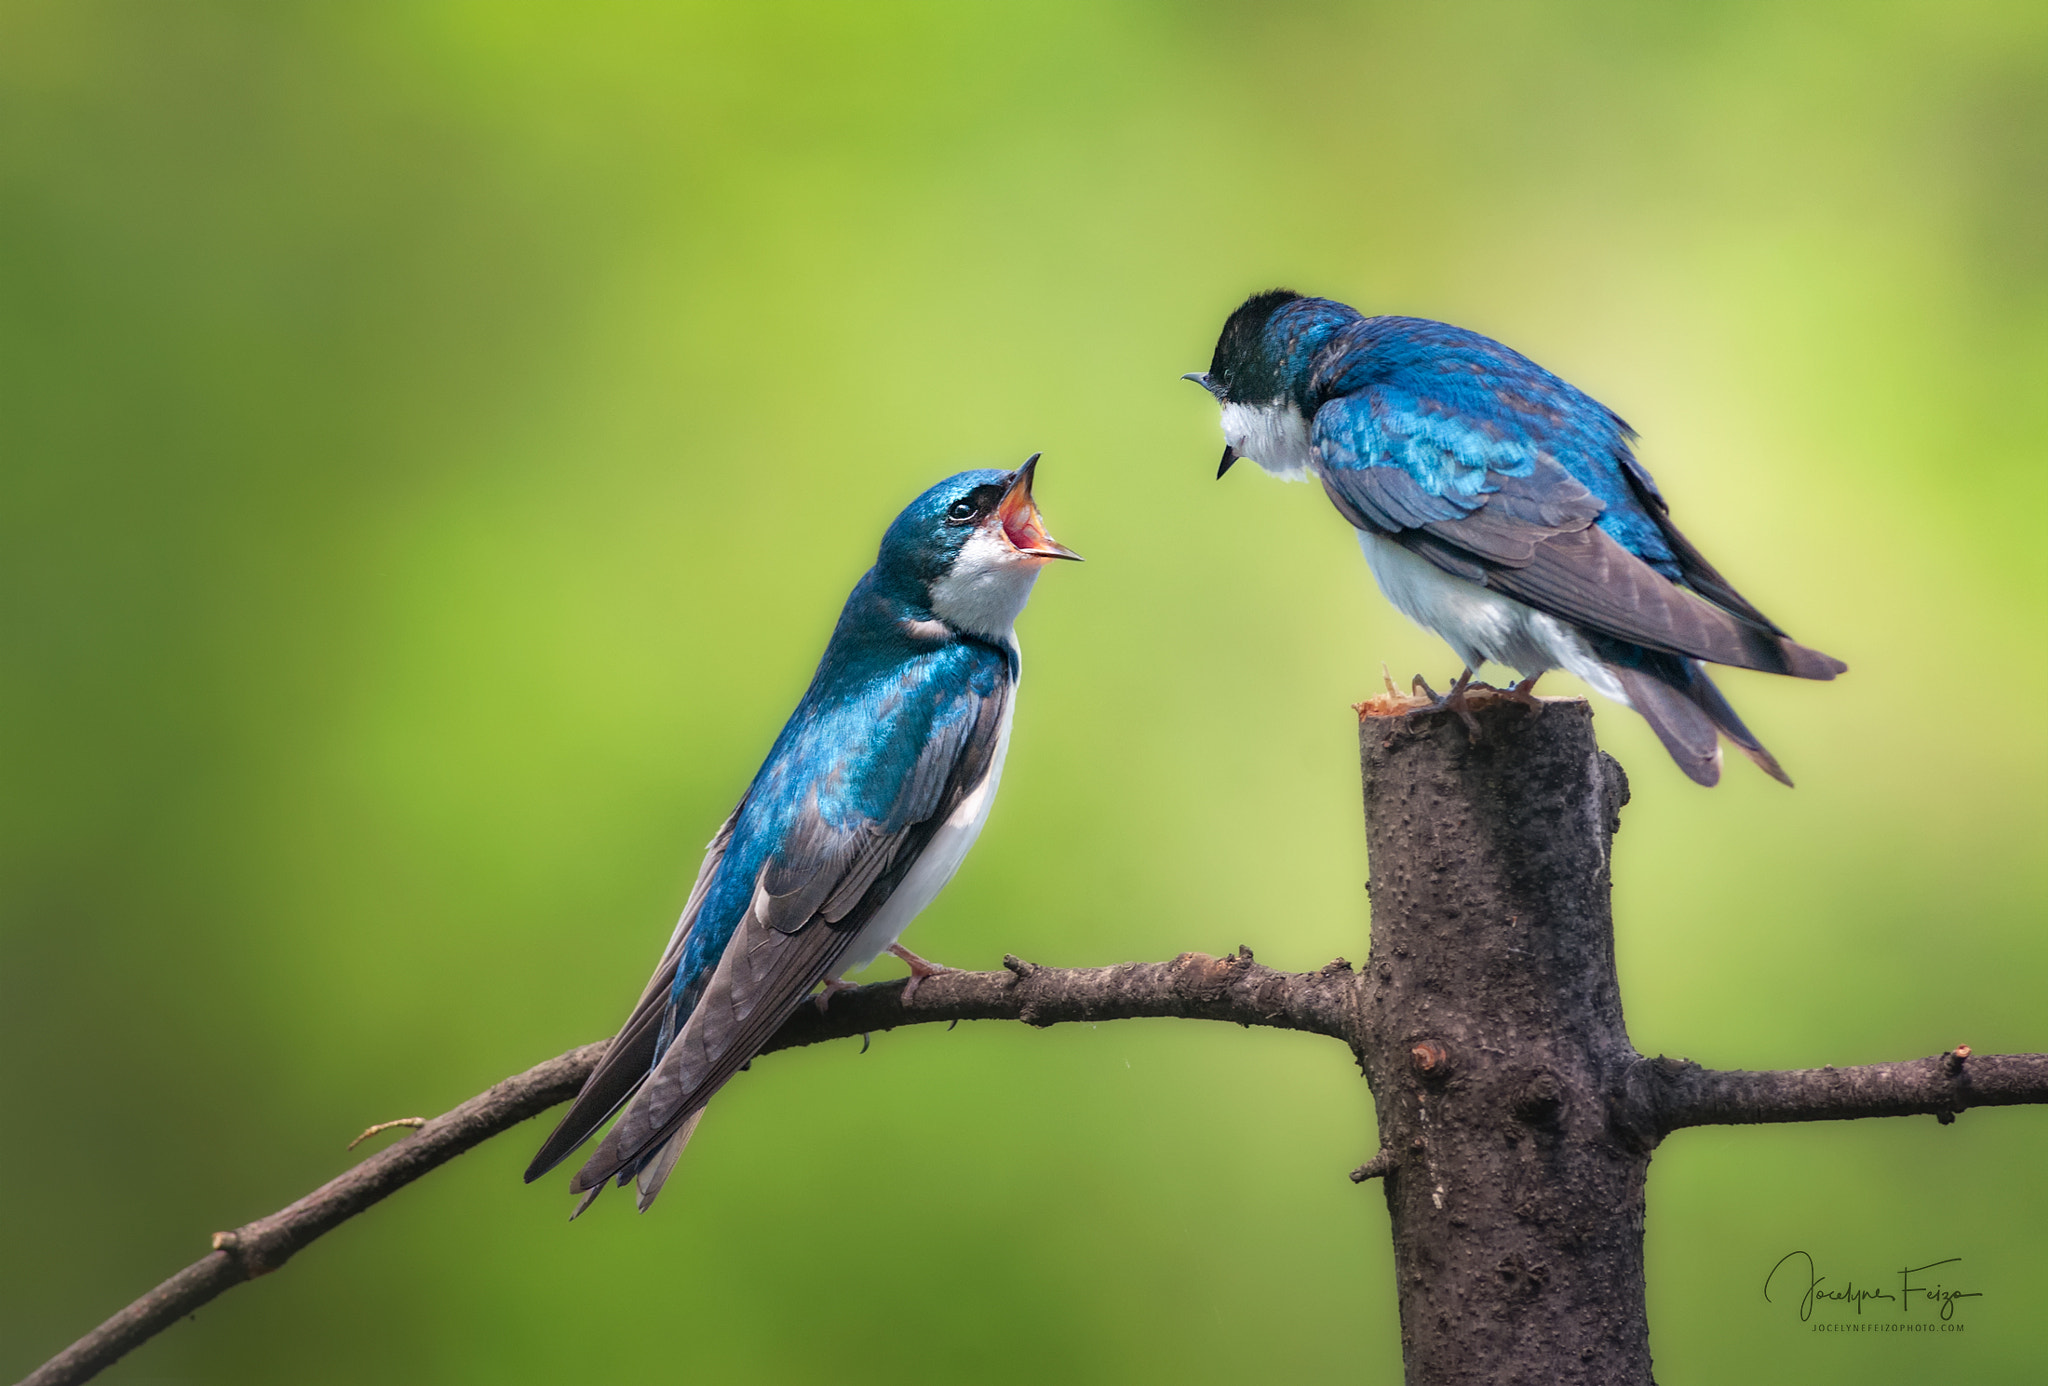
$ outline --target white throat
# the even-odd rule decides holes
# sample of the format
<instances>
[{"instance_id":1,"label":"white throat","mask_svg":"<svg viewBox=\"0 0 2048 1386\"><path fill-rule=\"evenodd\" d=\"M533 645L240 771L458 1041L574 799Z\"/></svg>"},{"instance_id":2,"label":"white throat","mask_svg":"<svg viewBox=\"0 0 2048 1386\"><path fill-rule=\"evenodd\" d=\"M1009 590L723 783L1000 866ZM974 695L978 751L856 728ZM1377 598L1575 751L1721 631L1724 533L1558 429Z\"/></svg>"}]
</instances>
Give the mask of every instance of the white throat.
<instances>
[{"instance_id":1,"label":"white throat","mask_svg":"<svg viewBox=\"0 0 2048 1386\"><path fill-rule=\"evenodd\" d=\"M998 527L985 527L974 532L963 546L949 572L930 586L931 609L936 616L957 628L1004 644L1014 644L1013 624L1024 607L1045 560L1022 556L1001 535Z\"/></svg>"},{"instance_id":2,"label":"white throat","mask_svg":"<svg viewBox=\"0 0 2048 1386\"><path fill-rule=\"evenodd\" d=\"M1226 442L1241 456L1255 462L1265 471L1284 480L1306 480L1314 465L1308 423L1290 400L1280 399L1258 404L1224 402L1221 411L1221 423Z\"/></svg>"}]
</instances>

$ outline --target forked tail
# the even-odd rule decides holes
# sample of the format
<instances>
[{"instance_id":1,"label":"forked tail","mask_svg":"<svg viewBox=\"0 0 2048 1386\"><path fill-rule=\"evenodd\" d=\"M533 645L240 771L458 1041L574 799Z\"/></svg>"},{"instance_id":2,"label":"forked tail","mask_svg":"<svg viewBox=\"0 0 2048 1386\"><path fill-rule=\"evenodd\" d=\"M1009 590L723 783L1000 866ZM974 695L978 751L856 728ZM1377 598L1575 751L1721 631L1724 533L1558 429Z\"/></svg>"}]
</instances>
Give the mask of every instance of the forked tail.
<instances>
[{"instance_id":1,"label":"forked tail","mask_svg":"<svg viewBox=\"0 0 2048 1386\"><path fill-rule=\"evenodd\" d=\"M1638 649L1629 663L1611 662L1609 666L1635 710L1643 716L1679 767L1699 785L1714 786L1721 774L1720 736L1726 736L1768 774L1789 787L1794 784L1769 751L1749 731L1697 659Z\"/></svg>"}]
</instances>

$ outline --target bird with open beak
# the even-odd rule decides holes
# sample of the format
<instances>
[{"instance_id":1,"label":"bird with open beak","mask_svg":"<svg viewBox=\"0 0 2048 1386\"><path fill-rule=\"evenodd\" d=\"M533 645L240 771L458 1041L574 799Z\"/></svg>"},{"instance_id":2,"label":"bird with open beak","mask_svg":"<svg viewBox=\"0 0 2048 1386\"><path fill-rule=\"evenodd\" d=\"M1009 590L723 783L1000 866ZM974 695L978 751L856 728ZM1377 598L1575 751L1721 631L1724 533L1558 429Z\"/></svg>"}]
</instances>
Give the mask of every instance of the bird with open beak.
<instances>
[{"instance_id":1,"label":"bird with open beak","mask_svg":"<svg viewBox=\"0 0 2048 1386\"><path fill-rule=\"evenodd\" d=\"M624 1112L570 1183L586 1208L608 1181L637 1182L639 1208L650 1206L715 1093L751 1060L793 1010L814 994L824 1006L847 974L891 951L912 969L904 999L939 968L903 948L898 938L950 879L983 828L1004 766L1022 664L1013 626L1044 566L1080 557L1053 540L1032 496L1036 454L1016 471L967 471L948 478L919 496L888 526L875 563L853 588L812 681L751 783L710 844L678 923L639 1001L578 1096L525 1172L529 1183L557 1165L623 1106Z\"/></svg>"}]
</instances>

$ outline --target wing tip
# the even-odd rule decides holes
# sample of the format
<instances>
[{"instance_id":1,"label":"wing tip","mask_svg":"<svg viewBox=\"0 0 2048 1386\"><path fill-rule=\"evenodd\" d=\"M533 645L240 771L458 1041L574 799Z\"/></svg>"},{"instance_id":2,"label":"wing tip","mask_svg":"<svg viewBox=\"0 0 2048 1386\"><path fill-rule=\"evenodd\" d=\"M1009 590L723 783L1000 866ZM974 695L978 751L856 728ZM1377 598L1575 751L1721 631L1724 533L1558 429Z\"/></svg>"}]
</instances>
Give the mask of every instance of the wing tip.
<instances>
[{"instance_id":1,"label":"wing tip","mask_svg":"<svg viewBox=\"0 0 2048 1386\"><path fill-rule=\"evenodd\" d=\"M565 1144L558 1142L562 1127L556 1131L534 1156L523 1174L523 1182L527 1184L534 1183L558 1166L581 1142L581 1138L574 1142Z\"/></svg>"},{"instance_id":2,"label":"wing tip","mask_svg":"<svg viewBox=\"0 0 2048 1386\"><path fill-rule=\"evenodd\" d=\"M1799 644L1782 636L1777 643L1784 658L1786 672L1795 677L1820 681L1830 681L1848 671L1848 664L1817 650Z\"/></svg>"},{"instance_id":3,"label":"wing tip","mask_svg":"<svg viewBox=\"0 0 2048 1386\"><path fill-rule=\"evenodd\" d=\"M523 1181L530 1184L549 1173L585 1143L610 1112L600 1115L595 1123L586 1124L572 1124L579 1113L572 1107L534 1156L524 1172Z\"/></svg>"}]
</instances>

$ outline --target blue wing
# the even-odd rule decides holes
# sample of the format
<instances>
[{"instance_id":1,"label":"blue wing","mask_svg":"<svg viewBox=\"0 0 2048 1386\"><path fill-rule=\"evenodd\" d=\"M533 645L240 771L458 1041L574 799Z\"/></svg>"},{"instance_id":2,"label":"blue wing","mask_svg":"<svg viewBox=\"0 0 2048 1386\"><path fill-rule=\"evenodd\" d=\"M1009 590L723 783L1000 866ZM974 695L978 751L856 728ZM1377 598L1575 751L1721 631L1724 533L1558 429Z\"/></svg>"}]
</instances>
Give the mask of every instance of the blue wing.
<instances>
[{"instance_id":1,"label":"blue wing","mask_svg":"<svg viewBox=\"0 0 2048 1386\"><path fill-rule=\"evenodd\" d=\"M1794 644L1727 584L1669 522L1662 498L1629 447L1631 432L1618 415L1496 341L1443 324L1402 318L1371 318L1333 336L1317 365L1311 439L1325 489L1352 524L1393 538L1446 571L1501 592L1580 627L1632 644L1721 663L1811 677L1833 677L1837 662Z\"/></svg>"},{"instance_id":2,"label":"blue wing","mask_svg":"<svg viewBox=\"0 0 2048 1386\"><path fill-rule=\"evenodd\" d=\"M989 773L1014 681L1011 654L971 640L946 641L909 656L863 658L834 639L819 674L733 815L723 849L715 842L693 902L655 977L577 1103L528 1171L534 1178L580 1144L629 1094L633 1101L571 1184L592 1192L614 1175L622 1182L651 1164L657 1173L641 1192L645 1207L705 1102L749 1061L817 982L830 975L863 924L888 899L941 824Z\"/></svg>"},{"instance_id":3,"label":"blue wing","mask_svg":"<svg viewBox=\"0 0 2048 1386\"><path fill-rule=\"evenodd\" d=\"M1332 442L1353 467L1391 467L1404 471L1422 494L1439 496L1463 514L1479 507L1489 489L1488 475L1529 479L1546 458L1597 501L1597 524L1628 551L1676 580L1681 575L1667 540L1639 492L1663 506L1653 481L1632 455L1633 432L1617 414L1520 354L1482 335L1434 321L1396 317L1362 318L1331 339L1323 349L1312 384L1318 398L1341 402L1349 396L1374 395L1365 417L1345 420Z\"/></svg>"}]
</instances>

